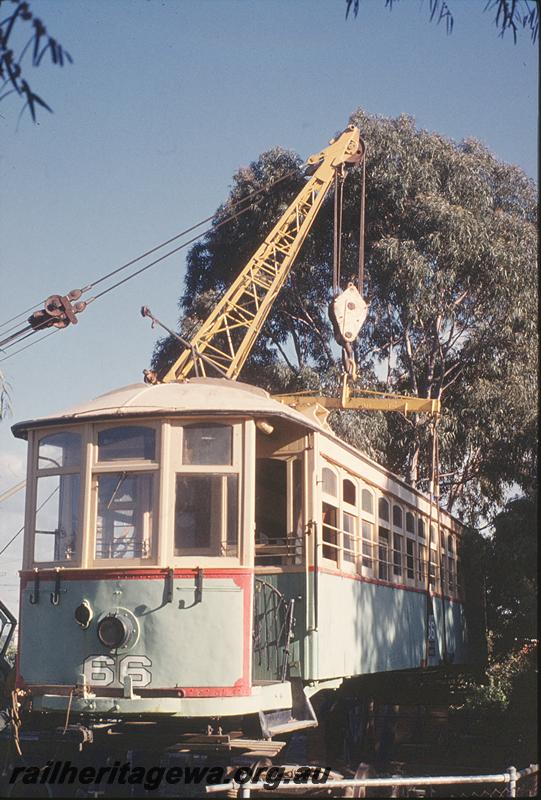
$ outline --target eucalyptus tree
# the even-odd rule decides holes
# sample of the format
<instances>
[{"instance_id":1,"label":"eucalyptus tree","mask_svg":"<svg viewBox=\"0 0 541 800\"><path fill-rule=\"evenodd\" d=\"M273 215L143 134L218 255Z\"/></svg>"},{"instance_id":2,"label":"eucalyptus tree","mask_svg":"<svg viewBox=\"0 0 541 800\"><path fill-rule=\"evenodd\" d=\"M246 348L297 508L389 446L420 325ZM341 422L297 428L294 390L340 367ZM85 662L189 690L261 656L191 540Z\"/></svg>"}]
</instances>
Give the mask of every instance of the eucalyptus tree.
<instances>
[{"instance_id":1,"label":"eucalyptus tree","mask_svg":"<svg viewBox=\"0 0 541 800\"><path fill-rule=\"evenodd\" d=\"M499 162L482 144L471 138L458 144L440 135L417 129L411 116L389 119L369 115L359 108L349 120L359 126L366 145L366 211L364 291L371 308L355 348L363 387L440 398L445 408L440 424L441 468L445 499L450 510L463 510L469 522L501 500L512 483L528 489L536 472L536 290L537 205L534 186L519 168ZM333 199L328 198L274 307L241 377L275 391L309 388L330 393L337 390L340 368L326 311L332 294L333 232ZM182 332L187 336L201 321L274 224L304 180L300 157L277 147L235 174L230 195L216 213L215 222L246 208L227 225L215 227L190 250L180 302ZM430 420L426 416L347 411L332 414L331 421L338 433L423 489L430 475ZM342 285L357 275L361 167L354 167L346 181L342 219ZM179 350L174 341L166 339L156 349L153 364L161 370ZM251 193L277 182L269 191L238 204Z\"/></svg>"}]
</instances>

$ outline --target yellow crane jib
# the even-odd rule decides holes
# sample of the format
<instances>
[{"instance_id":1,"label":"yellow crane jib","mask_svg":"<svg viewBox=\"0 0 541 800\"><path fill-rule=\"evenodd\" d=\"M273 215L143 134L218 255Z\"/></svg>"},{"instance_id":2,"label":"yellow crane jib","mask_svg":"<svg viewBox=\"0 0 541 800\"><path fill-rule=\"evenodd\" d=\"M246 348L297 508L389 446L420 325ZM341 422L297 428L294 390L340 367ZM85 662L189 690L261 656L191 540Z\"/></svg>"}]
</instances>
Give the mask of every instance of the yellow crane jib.
<instances>
[{"instance_id":1,"label":"yellow crane jib","mask_svg":"<svg viewBox=\"0 0 541 800\"><path fill-rule=\"evenodd\" d=\"M213 365L219 374L231 379L237 378L266 320L273 303L289 274L294 261L333 183L336 170L347 164L358 163L364 156L364 146L357 127L350 125L322 151L312 156L307 160L309 179L217 305L192 338L177 360L163 377L163 383L184 380L196 372L195 358L197 361L197 373L203 377Z\"/></svg>"},{"instance_id":2,"label":"yellow crane jib","mask_svg":"<svg viewBox=\"0 0 541 800\"><path fill-rule=\"evenodd\" d=\"M304 412L309 409L315 409L315 413L319 415L324 422L329 411L336 409L344 410L349 409L364 410L397 411L404 413L424 413L433 415L437 418L441 412L441 401L436 398L423 398L384 392L376 390L360 389L361 394L353 396L348 373L342 375L341 397L331 397L316 395L309 391L287 394L281 394L273 395L274 399L296 408Z\"/></svg>"}]
</instances>

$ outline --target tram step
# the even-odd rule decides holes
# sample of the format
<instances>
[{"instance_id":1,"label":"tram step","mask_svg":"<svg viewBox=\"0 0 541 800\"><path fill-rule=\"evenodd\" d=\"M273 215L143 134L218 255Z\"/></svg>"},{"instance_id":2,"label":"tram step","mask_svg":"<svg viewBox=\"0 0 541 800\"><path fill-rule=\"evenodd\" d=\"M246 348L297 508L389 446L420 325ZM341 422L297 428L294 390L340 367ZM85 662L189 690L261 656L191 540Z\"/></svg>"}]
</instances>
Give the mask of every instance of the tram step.
<instances>
[{"instance_id":1,"label":"tram step","mask_svg":"<svg viewBox=\"0 0 541 800\"><path fill-rule=\"evenodd\" d=\"M300 679L291 679L292 695L292 708L268 712L260 712L259 717L263 737L270 738L277 735L288 733L307 728L317 727L318 723L313 707L305 693Z\"/></svg>"}]
</instances>

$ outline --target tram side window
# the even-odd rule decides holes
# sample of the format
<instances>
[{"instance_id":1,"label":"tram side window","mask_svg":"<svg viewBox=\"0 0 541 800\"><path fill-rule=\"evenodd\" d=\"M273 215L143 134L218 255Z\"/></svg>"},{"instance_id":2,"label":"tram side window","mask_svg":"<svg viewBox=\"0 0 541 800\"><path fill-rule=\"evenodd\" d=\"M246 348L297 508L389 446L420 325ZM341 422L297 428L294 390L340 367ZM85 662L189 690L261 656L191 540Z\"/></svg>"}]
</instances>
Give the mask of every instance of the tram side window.
<instances>
[{"instance_id":1,"label":"tram side window","mask_svg":"<svg viewBox=\"0 0 541 800\"><path fill-rule=\"evenodd\" d=\"M419 544L418 547L418 579L421 585L425 587L426 581L426 571L427 553L427 549L425 545Z\"/></svg>"},{"instance_id":2,"label":"tram side window","mask_svg":"<svg viewBox=\"0 0 541 800\"><path fill-rule=\"evenodd\" d=\"M123 471L97 475L97 495L96 547L95 556L98 559L148 558L151 554L151 540L153 505L153 473Z\"/></svg>"},{"instance_id":3,"label":"tram side window","mask_svg":"<svg viewBox=\"0 0 541 800\"><path fill-rule=\"evenodd\" d=\"M393 574L401 578L402 574L403 545L403 536L393 532Z\"/></svg>"},{"instance_id":4,"label":"tram side window","mask_svg":"<svg viewBox=\"0 0 541 800\"><path fill-rule=\"evenodd\" d=\"M34 531L33 559L34 563L71 562L79 557L80 543L80 466L82 445L80 433L64 431L59 433L47 435L40 439L38 450L36 505Z\"/></svg>"},{"instance_id":5,"label":"tram side window","mask_svg":"<svg viewBox=\"0 0 541 800\"><path fill-rule=\"evenodd\" d=\"M339 562L340 539L338 497L338 478L334 471L327 467L322 468L322 488L323 494L332 499L332 502L326 501L322 501L322 539L323 541L322 552L323 557L332 561L338 566Z\"/></svg>"},{"instance_id":6,"label":"tram side window","mask_svg":"<svg viewBox=\"0 0 541 800\"><path fill-rule=\"evenodd\" d=\"M373 494L368 488L363 488L361 492L361 512L363 517L361 527L362 573L368 577L375 577L375 567L377 563L377 554L375 542L374 498Z\"/></svg>"},{"instance_id":7,"label":"tram side window","mask_svg":"<svg viewBox=\"0 0 541 800\"><path fill-rule=\"evenodd\" d=\"M385 581L389 580L390 542L390 531L380 525L378 533L378 578Z\"/></svg>"},{"instance_id":8,"label":"tram side window","mask_svg":"<svg viewBox=\"0 0 541 800\"><path fill-rule=\"evenodd\" d=\"M455 549L454 546L454 541L451 533L449 533L447 537L447 549L449 554L447 558L448 570L448 575L449 593L453 595L456 591L456 564L454 556Z\"/></svg>"},{"instance_id":9,"label":"tram side window","mask_svg":"<svg viewBox=\"0 0 541 800\"><path fill-rule=\"evenodd\" d=\"M456 590L456 582L455 561L452 556L448 556L448 573L449 593L454 594Z\"/></svg>"},{"instance_id":10,"label":"tram side window","mask_svg":"<svg viewBox=\"0 0 541 800\"><path fill-rule=\"evenodd\" d=\"M323 468L322 473L322 488L323 492L334 497L337 497L337 493L338 487L337 477L331 469L327 468Z\"/></svg>"},{"instance_id":11,"label":"tram side window","mask_svg":"<svg viewBox=\"0 0 541 800\"><path fill-rule=\"evenodd\" d=\"M337 525L338 509L328 503L323 502L322 507L322 522L323 544L322 551L323 557L338 563L338 529Z\"/></svg>"},{"instance_id":12,"label":"tram side window","mask_svg":"<svg viewBox=\"0 0 541 800\"><path fill-rule=\"evenodd\" d=\"M374 558L375 558L374 545L374 525L366 520L362 520L362 566L368 573L370 576L372 574Z\"/></svg>"},{"instance_id":13,"label":"tram side window","mask_svg":"<svg viewBox=\"0 0 541 800\"><path fill-rule=\"evenodd\" d=\"M431 547L429 557L430 557L429 566L429 583L432 588L434 588L436 584L437 572L437 565L436 561L437 557L436 551Z\"/></svg>"},{"instance_id":14,"label":"tram side window","mask_svg":"<svg viewBox=\"0 0 541 800\"><path fill-rule=\"evenodd\" d=\"M362 511L367 513L371 515L374 513L373 506L373 495L371 491L367 489L362 489L362 499L361 503Z\"/></svg>"},{"instance_id":15,"label":"tram side window","mask_svg":"<svg viewBox=\"0 0 541 800\"><path fill-rule=\"evenodd\" d=\"M406 542L406 573L408 580L415 580L415 541L407 537Z\"/></svg>"},{"instance_id":16,"label":"tram side window","mask_svg":"<svg viewBox=\"0 0 541 800\"><path fill-rule=\"evenodd\" d=\"M408 533L415 534L415 522L414 518L413 513L408 511L407 513L406 511L406 532Z\"/></svg>"},{"instance_id":17,"label":"tram side window","mask_svg":"<svg viewBox=\"0 0 541 800\"><path fill-rule=\"evenodd\" d=\"M343 560L351 565L356 565L357 517L357 491L355 483L349 479L342 480L342 496L343 504L347 510L343 510L342 515L343 547Z\"/></svg>"}]
</instances>

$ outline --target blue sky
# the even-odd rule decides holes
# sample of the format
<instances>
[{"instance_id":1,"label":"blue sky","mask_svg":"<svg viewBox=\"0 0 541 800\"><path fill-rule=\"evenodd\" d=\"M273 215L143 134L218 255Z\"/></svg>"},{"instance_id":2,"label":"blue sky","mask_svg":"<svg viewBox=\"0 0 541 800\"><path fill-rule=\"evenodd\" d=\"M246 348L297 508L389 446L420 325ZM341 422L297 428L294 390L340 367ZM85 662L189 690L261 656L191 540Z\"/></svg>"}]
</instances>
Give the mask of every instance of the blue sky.
<instances>
[{"instance_id":1,"label":"blue sky","mask_svg":"<svg viewBox=\"0 0 541 800\"><path fill-rule=\"evenodd\" d=\"M270 147L281 144L305 157L321 148L357 107L386 116L410 113L420 126L457 140L478 137L502 160L520 165L532 177L537 177L537 49L524 32L515 46L510 35L501 41L483 0L452 0L456 23L451 37L429 20L428 1L402 0L389 11L382 0L362 0L360 17L345 20L343 0L32 0L31 7L74 58L74 64L63 69L46 66L33 71L31 85L54 109L55 114L42 113L36 126L27 114L17 123L19 107L12 97L0 103L0 262L3 290L1 322L51 294L77 288L212 213L227 195L233 173ZM0 364L12 388L13 418L0 423L0 493L24 477L25 446L9 433L12 422L57 411L120 385L137 382L148 365L157 333L138 314L143 303L170 325L175 323L185 259L181 253L90 306L73 327ZM0 596L15 608L21 537L0 560ZM0 549L22 524L21 493L0 506Z\"/></svg>"}]
</instances>

